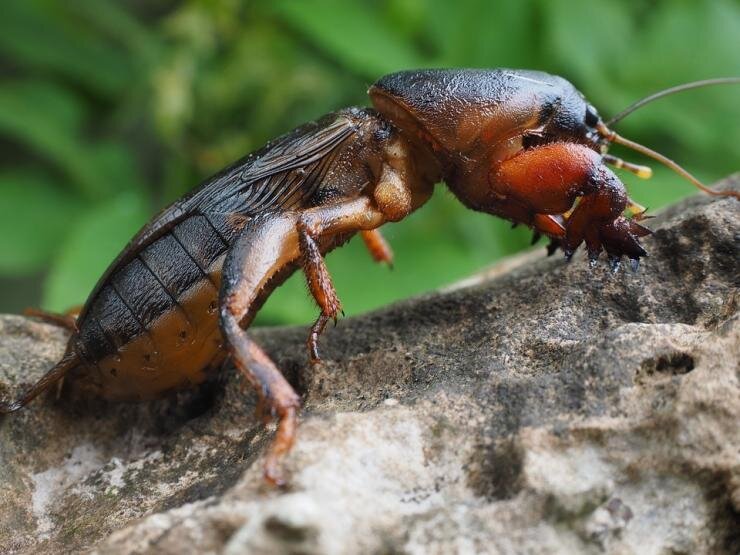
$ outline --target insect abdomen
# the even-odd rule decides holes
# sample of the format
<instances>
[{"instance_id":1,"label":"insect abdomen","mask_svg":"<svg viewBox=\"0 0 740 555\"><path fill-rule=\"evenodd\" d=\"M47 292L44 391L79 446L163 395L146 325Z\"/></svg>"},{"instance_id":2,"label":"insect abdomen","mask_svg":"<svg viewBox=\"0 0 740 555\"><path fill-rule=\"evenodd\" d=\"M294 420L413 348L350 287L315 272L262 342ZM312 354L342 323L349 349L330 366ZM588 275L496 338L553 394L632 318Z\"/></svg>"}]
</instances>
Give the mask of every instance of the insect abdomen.
<instances>
[{"instance_id":1,"label":"insect abdomen","mask_svg":"<svg viewBox=\"0 0 740 555\"><path fill-rule=\"evenodd\" d=\"M95 380L102 396L117 399L137 399L157 397L168 390L197 383L205 378L203 370L218 351L220 343L216 312L223 260L233 234L227 227L213 222L203 215L195 215L180 223L167 233L142 250L138 255L114 271L93 300L80 325L77 347L86 361L99 370Z\"/></svg>"}]
</instances>

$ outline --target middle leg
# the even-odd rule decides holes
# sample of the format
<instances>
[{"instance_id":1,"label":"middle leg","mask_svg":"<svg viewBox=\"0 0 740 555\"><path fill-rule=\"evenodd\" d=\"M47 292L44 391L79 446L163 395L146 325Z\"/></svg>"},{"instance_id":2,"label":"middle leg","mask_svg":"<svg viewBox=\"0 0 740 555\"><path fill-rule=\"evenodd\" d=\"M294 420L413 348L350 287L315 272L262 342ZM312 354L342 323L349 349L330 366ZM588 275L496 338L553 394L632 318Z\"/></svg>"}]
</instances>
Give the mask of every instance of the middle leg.
<instances>
[{"instance_id":1,"label":"middle leg","mask_svg":"<svg viewBox=\"0 0 740 555\"><path fill-rule=\"evenodd\" d=\"M303 268L309 289L320 310L320 314L311 329L306 343L312 363L320 360L318 350L318 339L330 319L336 320L341 310L341 304L323 258L319 244L322 237L361 231L373 230L385 222L384 215L370 198L362 196L356 199L338 204L309 209L301 217L297 227Z\"/></svg>"},{"instance_id":2,"label":"middle leg","mask_svg":"<svg viewBox=\"0 0 740 555\"><path fill-rule=\"evenodd\" d=\"M413 180L409 181L407 172L400 172L388 163L384 163L380 176L372 191L372 198L363 194L357 198L330 205L314 207L303 212L298 224L303 264L309 287L321 310L320 315L312 327L307 343L310 359L318 360L318 338L329 319L335 318L342 309L322 257L318 242L322 240L331 242L334 235L360 232L364 232L364 238L376 258L390 259L390 250L376 229L387 221L399 221L424 202L431 194L431 188L413 192Z\"/></svg>"}]
</instances>

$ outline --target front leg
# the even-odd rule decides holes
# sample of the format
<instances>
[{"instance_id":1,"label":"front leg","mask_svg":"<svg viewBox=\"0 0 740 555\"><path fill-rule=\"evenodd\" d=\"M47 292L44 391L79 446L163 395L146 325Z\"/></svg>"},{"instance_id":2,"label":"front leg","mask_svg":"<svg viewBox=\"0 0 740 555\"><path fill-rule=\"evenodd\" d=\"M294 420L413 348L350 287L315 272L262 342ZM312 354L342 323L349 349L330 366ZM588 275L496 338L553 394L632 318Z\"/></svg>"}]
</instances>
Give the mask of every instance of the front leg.
<instances>
[{"instance_id":1,"label":"front leg","mask_svg":"<svg viewBox=\"0 0 740 555\"><path fill-rule=\"evenodd\" d=\"M492 167L489 177L494 196L522 207L523 214L515 214L518 218L558 241L569 258L581 243L585 242L591 260L595 261L602 249L606 250L614 268L624 254L635 264L645 253L638 239L650 232L633 220L626 219L622 214L630 203L624 186L615 174L603 164L602 155L583 145L564 142L558 142L528 149ZM559 215L564 219L564 230L554 216ZM571 208L579 196L580 200L575 209Z\"/></svg>"}]
</instances>

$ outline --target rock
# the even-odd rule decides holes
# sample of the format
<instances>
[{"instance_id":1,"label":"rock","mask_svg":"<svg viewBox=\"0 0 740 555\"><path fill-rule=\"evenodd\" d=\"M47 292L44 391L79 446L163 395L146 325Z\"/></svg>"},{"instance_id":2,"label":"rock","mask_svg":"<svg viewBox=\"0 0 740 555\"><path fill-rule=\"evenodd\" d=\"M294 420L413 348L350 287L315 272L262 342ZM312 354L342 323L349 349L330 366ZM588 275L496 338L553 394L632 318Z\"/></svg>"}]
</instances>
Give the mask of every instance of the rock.
<instances>
[{"instance_id":1,"label":"rock","mask_svg":"<svg viewBox=\"0 0 740 555\"><path fill-rule=\"evenodd\" d=\"M261 478L261 453L271 435L253 418L254 399L234 372L224 371L218 381L172 399L136 405L78 402L50 395L0 422L0 551L4 553L316 553L737 553L740 549L740 335L737 286L740 273L740 206L736 200L695 196L668 209L649 223L656 233L644 241L650 254L637 274L624 269L614 276L605 264L590 272L583 254L569 264L538 252L444 290L342 322L322 339L324 364L311 368L304 349L305 328L262 329L253 331L305 398L298 444L286 463L291 485L283 491L268 488ZM37 378L62 352L63 332L20 316L0 318L0 394L5 396ZM738 188L740 176L723 183Z\"/></svg>"}]
</instances>

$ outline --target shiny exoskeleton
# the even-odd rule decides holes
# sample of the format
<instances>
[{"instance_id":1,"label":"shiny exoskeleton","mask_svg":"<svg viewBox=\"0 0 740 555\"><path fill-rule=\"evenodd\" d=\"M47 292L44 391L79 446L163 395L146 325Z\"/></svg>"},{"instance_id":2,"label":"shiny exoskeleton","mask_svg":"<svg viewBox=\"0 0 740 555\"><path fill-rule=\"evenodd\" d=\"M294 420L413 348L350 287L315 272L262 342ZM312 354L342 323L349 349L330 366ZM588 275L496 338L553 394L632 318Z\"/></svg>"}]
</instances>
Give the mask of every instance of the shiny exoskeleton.
<instances>
[{"instance_id":1,"label":"shiny exoskeleton","mask_svg":"<svg viewBox=\"0 0 740 555\"><path fill-rule=\"evenodd\" d=\"M294 443L299 398L267 355L244 332L268 295L297 269L302 268L321 312L307 340L311 358L318 359L316 341L328 320L336 318L341 309L322 256L359 232L376 260L389 262L392 255L376 228L405 217L429 199L435 183L442 180L466 206L530 226L562 248L568 257L584 241L592 261L605 249L613 263L625 255L634 261L645 254L637 239L649 231L623 214L631 204L619 179L604 163L604 149L611 139L597 112L570 83L561 78L537 71L493 70L431 70L400 72L382 78L368 90L374 108L346 108L296 129L233 164L160 213L140 231L104 274L76 320L55 319L69 324L72 332L64 359L15 403L0 404L0 413L18 409L65 375L95 395L118 401L157 398L173 390L201 383L228 353L257 392L266 415L277 418L277 433L266 459L266 478L281 483L279 460Z\"/></svg>"}]
</instances>

